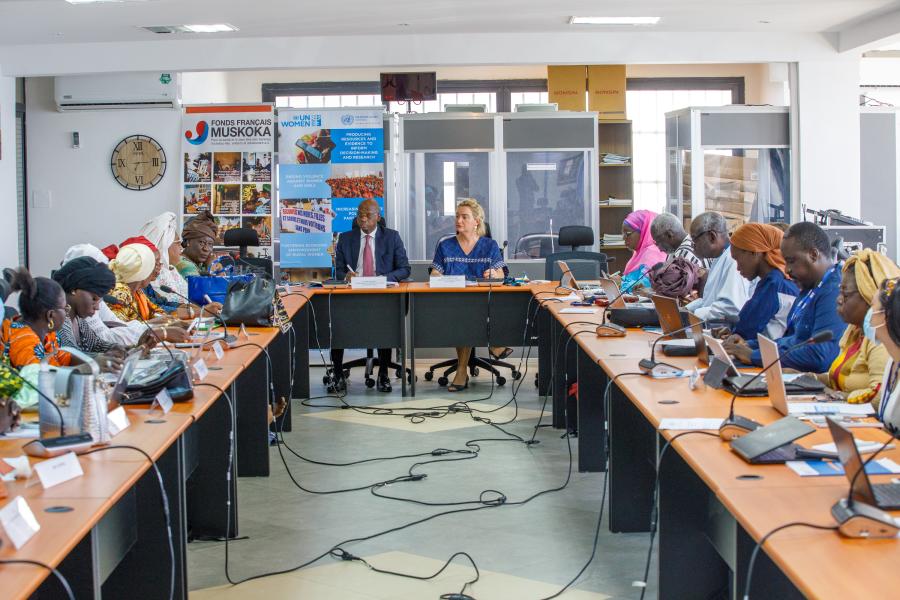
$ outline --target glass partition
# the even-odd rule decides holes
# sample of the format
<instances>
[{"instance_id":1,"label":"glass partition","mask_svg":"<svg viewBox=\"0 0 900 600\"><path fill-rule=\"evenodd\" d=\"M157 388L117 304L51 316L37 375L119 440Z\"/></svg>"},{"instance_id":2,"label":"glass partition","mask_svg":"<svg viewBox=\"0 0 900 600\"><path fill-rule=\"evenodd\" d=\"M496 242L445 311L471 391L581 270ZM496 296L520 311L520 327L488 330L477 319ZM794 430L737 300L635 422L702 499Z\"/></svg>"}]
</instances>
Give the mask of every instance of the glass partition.
<instances>
[{"instance_id":1,"label":"glass partition","mask_svg":"<svg viewBox=\"0 0 900 600\"><path fill-rule=\"evenodd\" d=\"M410 229L409 242L407 248L410 260L430 260L439 241L447 236L455 234L455 209L457 201L463 198L473 198L479 202L487 215L490 211L490 181L489 152L421 152L408 154Z\"/></svg>"},{"instance_id":2,"label":"glass partition","mask_svg":"<svg viewBox=\"0 0 900 600\"><path fill-rule=\"evenodd\" d=\"M585 190L588 186L585 169L586 151L522 152L508 151L507 155L507 203L506 216L507 236L509 243L508 257L515 259L542 258L558 250L557 235L560 227L568 225L591 225L590 194Z\"/></svg>"}]
</instances>

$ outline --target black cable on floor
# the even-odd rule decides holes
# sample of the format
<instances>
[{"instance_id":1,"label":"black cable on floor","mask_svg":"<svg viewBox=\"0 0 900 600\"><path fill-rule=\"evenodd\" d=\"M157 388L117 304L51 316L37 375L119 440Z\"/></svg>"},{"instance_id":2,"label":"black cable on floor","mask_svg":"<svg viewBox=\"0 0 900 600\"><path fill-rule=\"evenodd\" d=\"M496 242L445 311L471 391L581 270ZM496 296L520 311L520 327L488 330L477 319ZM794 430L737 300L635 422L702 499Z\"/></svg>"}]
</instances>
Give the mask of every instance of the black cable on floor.
<instances>
[{"instance_id":1,"label":"black cable on floor","mask_svg":"<svg viewBox=\"0 0 900 600\"><path fill-rule=\"evenodd\" d=\"M82 456L99 452L120 449L126 449L136 451L145 457L151 465L155 473L159 486L162 503L163 512L166 525L170 558L170 587L169 596L170 600L174 599L176 572L176 564L170 510L168 496L163 481L161 473L156 463L148 453L136 446L120 444L104 446L91 449L80 453Z\"/></svg>"},{"instance_id":2,"label":"black cable on floor","mask_svg":"<svg viewBox=\"0 0 900 600\"><path fill-rule=\"evenodd\" d=\"M57 569L37 560L25 559L0 559L0 565L17 565L15 564L37 566L47 570L53 575L54 575L63 588L69 600L75 600L75 596L68 581Z\"/></svg>"},{"instance_id":3,"label":"black cable on floor","mask_svg":"<svg viewBox=\"0 0 900 600\"><path fill-rule=\"evenodd\" d=\"M718 438L718 434L707 431L697 430L691 430L679 433L675 435L664 444L657 458L656 473L653 490L651 512L650 535L650 540L643 578L643 580L634 584L635 585L641 587L640 599L643 600L646 592L655 538L658 528L659 483L662 461L666 452L677 439L689 435L703 435Z\"/></svg>"}]
</instances>

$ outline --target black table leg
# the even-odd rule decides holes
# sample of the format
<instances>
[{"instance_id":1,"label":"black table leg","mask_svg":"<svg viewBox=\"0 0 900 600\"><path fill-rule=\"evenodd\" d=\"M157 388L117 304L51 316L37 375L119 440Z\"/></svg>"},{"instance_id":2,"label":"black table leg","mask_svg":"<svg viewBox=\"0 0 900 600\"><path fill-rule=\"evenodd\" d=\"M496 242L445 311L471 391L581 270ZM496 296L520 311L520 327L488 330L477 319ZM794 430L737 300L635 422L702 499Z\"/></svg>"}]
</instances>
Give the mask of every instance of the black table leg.
<instances>
[{"instance_id":1,"label":"black table leg","mask_svg":"<svg viewBox=\"0 0 900 600\"><path fill-rule=\"evenodd\" d=\"M265 354L260 354L241 374L236 381L237 441L237 466L238 476L269 476L268 404L269 386L268 366Z\"/></svg>"},{"instance_id":2,"label":"black table leg","mask_svg":"<svg viewBox=\"0 0 900 600\"><path fill-rule=\"evenodd\" d=\"M229 435L235 425L227 400L222 396L190 428L196 428L196 467L187 484L188 518L191 536L195 538L205 537L222 538L226 535L227 498L230 489L231 510L227 529L233 538L238 535L238 509L236 461L232 461L230 482L226 480L230 444ZM234 400L234 385L229 392Z\"/></svg>"},{"instance_id":3,"label":"black table leg","mask_svg":"<svg viewBox=\"0 0 900 600\"><path fill-rule=\"evenodd\" d=\"M603 394L608 380L605 371L584 352L578 346L575 351L577 355L578 404L577 412L578 434L578 472L597 472L606 470L607 452L606 453L607 442L606 419ZM576 345L574 340L571 345Z\"/></svg>"},{"instance_id":4,"label":"black table leg","mask_svg":"<svg viewBox=\"0 0 900 600\"><path fill-rule=\"evenodd\" d=\"M640 532L649 531L651 502L655 473L656 431L616 384L611 387L608 419L610 448L609 455L609 487L610 499L609 526L611 532Z\"/></svg>"},{"instance_id":5,"label":"black table leg","mask_svg":"<svg viewBox=\"0 0 900 600\"><path fill-rule=\"evenodd\" d=\"M295 347L290 350L294 356L294 378L291 397L305 399L310 397L310 375L309 352L310 347L309 338L309 316L310 310L306 304L295 315L292 320L295 339Z\"/></svg>"}]
</instances>

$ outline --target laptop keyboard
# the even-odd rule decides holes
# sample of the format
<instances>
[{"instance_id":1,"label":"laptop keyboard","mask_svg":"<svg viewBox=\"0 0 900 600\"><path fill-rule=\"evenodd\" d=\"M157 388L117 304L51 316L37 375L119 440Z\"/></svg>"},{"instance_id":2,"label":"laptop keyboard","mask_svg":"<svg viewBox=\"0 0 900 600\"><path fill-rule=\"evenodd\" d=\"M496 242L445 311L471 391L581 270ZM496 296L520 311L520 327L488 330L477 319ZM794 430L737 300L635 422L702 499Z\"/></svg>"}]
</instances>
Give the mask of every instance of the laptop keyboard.
<instances>
[{"instance_id":1,"label":"laptop keyboard","mask_svg":"<svg viewBox=\"0 0 900 600\"><path fill-rule=\"evenodd\" d=\"M900 485L896 484L874 484L873 488L877 502L880 507L896 507L900 506Z\"/></svg>"},{"instance_id":2,"label":"laptop keyboard","mask_svg":"<svg viewBox=\"0 0 900 600\"><path fill-rule=\"evenodd\" d=\"M771 463L784 462L796 459L796 449L801 446L792 443L776 448L754 458L752 462L761 463Z\"/></svg>"}]
</instances>

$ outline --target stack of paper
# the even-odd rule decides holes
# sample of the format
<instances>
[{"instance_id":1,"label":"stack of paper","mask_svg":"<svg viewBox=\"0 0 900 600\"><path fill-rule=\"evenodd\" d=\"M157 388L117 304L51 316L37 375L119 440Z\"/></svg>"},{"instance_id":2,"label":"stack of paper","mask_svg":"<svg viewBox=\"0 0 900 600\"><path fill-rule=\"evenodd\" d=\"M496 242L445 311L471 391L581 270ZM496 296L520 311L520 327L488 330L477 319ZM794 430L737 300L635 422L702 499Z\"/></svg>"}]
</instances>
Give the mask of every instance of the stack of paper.
<instances>
[{"instance_id":1,"label":"stack of paper","mask_svg":"<svg viewBox=\"0 0 900 600\"><path fill-rule=\"evenodd\" d=\"M614 246L618 245L620 246L624 244L624 236L620 234L603 234L602 245L607 246Z\"/></svg>"},{"instance_id":2,"label":"stack of paper","mask_svg":"<svg viewBox=\"0 0 900 600\"><path fill-rule=\"evenodd\" d=\"M616 153L601 153L601 164L630 164L631 158L627 156L615 154Z\"/></svg>"},{"instance_id":3,"label":"stack of paper","mask_svg":"<svg viewBox=\"0 0 900 600\"><path fill-rule=\"evenodd\" d=\"M623 199L610 197L606 200L600 200L599 203L600 206L632 207L632 199Z\"/></svg>"}]
</instances>

